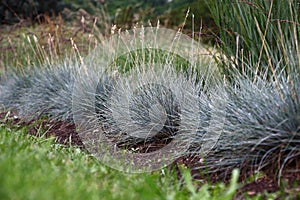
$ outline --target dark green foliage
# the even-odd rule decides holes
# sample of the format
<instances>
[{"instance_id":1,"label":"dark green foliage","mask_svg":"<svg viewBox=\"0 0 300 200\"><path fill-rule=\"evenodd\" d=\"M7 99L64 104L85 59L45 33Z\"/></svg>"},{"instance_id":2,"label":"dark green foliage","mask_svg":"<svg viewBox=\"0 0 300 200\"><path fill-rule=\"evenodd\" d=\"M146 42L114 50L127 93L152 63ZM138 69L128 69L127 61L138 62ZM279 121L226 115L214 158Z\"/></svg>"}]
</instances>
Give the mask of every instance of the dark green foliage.
<instances>
[{"instance_id":1,"label":"dark green foliage","mask_svg":"<svg viewBox=\"0 0 300 200\"><path fill-rule=\"evenodd\" d=\"M99 8L103 7L105 0L88 0L90 1L84 0L62 0L63 4L70 8L71 10L76 11L80 9L82 9L86 11L88 13L92 15L97 15L99 11ZM114 2L113 0L112 2Z\"/></svg>"},{"instance_id":2,"label":"dark green foliage","mask_svg":"<svg viewBox=\"0 0 300 200\"><path fill-rule=\"evenodd\" d=\"M34 20L38 17L39 14L43 14L46 13L50 15L54 13L56 14L62 10L64 6L62 3L62 0L50 0L46 1L42 0L26 0L22 1L18 0L1 0L0 5L0 20L1 24L3 23L7 23L9 24L13 23L20 22L25 19L29 19Z\"/></svg>"},{"instance_id":3,"label":"dark green foliage","mask_svg":"<svg viewBox=\"0 0 300 200\"><path fill-rule=\"evenodd\" d=\"M186 71L189 67L191 64L189 61L174 53L159 49L137 49L139 50L131 51L118 57L114 62L115 63L111 63L112 67L117 67L118 71L121 73L130 73L131 69L137 66L143 66L143 64L152 62L158 64L172 62L173 67L179 72L180 71Z\"/></svg>"}]
</instances>

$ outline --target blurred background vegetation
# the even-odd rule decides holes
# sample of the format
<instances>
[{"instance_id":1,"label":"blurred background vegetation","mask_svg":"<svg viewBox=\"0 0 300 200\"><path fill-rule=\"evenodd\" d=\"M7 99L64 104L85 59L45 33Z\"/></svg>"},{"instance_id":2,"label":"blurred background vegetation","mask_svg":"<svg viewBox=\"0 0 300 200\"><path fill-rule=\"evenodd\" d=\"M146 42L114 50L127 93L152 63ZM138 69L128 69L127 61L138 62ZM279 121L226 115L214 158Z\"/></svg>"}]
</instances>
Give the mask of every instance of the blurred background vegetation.
<instances>
[{"instance_id":1,"label":"blurred background vegetation","mask_svg":"<svg viewBox=\"0 0 300 200\"><path fill-rule=\"evenodd\" d=\"M113 30L120 29L130 29L135 26L139 25L150 26L148 25L156 26L158 22L162 26L176 30L183 27L183 32L191 36L194 28L194 32L201 36L201 41L208 44L215 43L215 36L212 34L218 32L218 28L214 23L207 4L206 0L115 0L111 1L105 0L50 0L46 1L42 0L0 0L0 71L8 67L21 68L25 66L36 64L41 64L45 61L45 57L53 58L64 57L72 51L75 44L76 44L75 50L83 54L83 55L96 46L105 36L109 36ZM19 56L24 54L26 51L26 56Z\"/></svg>"},{"instance_id":2,"label":"blurred background vegetation","mask_svg":"<svg viewBox=\"0 0 300 200\"><path fill-rule=\"evenodd\" d=\"M45 19L45 15L49 17L60 15L64 13L73 12L83 10L87 13L94 16L104 11L109 17L109 22L123 28L131 28L136 23L148 24L149 23L156 24L159 19L161 25L171 28L181 27L182 25L188 10L190 10L190 14L185 25L187 30L191 29L192 25L192 21L191 17L193 13L195 17L194 21L195 29L199 31L201 26L205 31L210 27L215 27L215 26L205 0L126 0L128 1L118 0L111 1L103 0L57 0L59 1L51 0L47 1L39 0L26 0L22 1L14 0L1 0L0 9L0 20L1 24L18 24L26 22L43 22ZM63 16L65 20L69 21L73 19L66 16Z\"/></svg>"},{"instance_id":3,"label":"blurred background vegetation","mask_svg":"<svg viewBox=\"0 0 300 200\"><path fill-rule=\"evenodd\" d=\"M234 69L256 76L257 74L273 76L281 72L283 68L286 70L293 69L300 63L298 53L300 12L299 0L275 0L271 1L257 0L240 1L236 0L124 0L47 0L0 0L0 70L10 66L21 68L37 63L41 64L49 58L64 58L66 54L74 55L74 50L83 54L87 53L101 42L104 37L119 29L130 29L136 26L156 26L159 20L159 25L176 30L183 27L183 33L192 36L193 32L200 36L201 42L211 45L217 45L225 56L223 72L227 75Z\"/></svg>"}]
</instances>

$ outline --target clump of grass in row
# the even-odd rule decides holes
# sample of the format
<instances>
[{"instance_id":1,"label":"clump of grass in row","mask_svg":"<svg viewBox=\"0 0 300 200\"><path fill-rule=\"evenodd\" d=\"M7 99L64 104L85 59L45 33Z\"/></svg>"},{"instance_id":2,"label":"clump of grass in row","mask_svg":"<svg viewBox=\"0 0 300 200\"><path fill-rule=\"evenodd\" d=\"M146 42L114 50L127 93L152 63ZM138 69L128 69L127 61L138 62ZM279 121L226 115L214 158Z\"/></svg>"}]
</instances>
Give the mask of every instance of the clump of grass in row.
<instances>
[{"instance_id":1,"label":"clump of grass in row","mask_svg":"<svg viewBox=\"0 0 300 200\"><path fill-rule=\"evenodd\" d=\"M286 167L290 165L297 170L297 161L299 157L300 117L300 82L299 78L300 70L300 62L299 39L300 35L299 26L300 17L299 12L299 3L295 1L282 1L278 0L264 1L260 0L246 1L213 1L209 3L214 19L220 30L221 50L225 57L221 57L221 68L229 84L219 95L220 104L223 100L226 119L223 123L223 132L217 144L207 157L206 164L216 170L221 170L234 167L242 168L248 165L252 166L254 170L267 169L278 174L279 180Z\"/></svg>"}]
</instances>

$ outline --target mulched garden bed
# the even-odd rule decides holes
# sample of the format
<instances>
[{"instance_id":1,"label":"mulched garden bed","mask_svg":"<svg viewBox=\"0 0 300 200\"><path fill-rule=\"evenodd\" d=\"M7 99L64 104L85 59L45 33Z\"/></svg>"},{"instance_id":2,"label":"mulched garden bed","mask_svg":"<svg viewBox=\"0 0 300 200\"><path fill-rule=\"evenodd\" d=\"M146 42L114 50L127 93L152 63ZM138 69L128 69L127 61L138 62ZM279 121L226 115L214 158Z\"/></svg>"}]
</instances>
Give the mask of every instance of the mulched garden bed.
<instances>
[{"instance_id":1,"label":"mulched garden bed","mask_svg":"<svg viewBox=\"0 0 300 200\"><path fill-rule=\"evenodd\" d=\"M44 137L56 137L56 142L67 146L72 145L84 149L84 146L79 136L76 132L75 124L61 121L38 120L24 121L19 118L13 113L0 112L0 123L4 123L8 126L19 128L26 126L28 127L28 133L31 135L41 137L41 129ZM246 179L253 174L247 169L251 169L251 164L242 167L240 174L240 181L242 186L238 191L234 199L243 199L244 193L249 196L253 196L259 193L273 193L283 188L278 186L278 176L271 172L266 171L263 176L260 176L253 181L250 182ZM195 170L201 165L201 158L198 156L187 155L176 160L171 167L175 167L179 177L181 177L178 165L183 165L192 169L191 172L193 177L198 180L203 180L206 182L214 183L218 181L223 181L225 184L229 183L230 177L230 172L222 172L222 177L219 172L208 174L201 174L199 170ZM284 184L284 193L290 196L300 192L300 161L297 160L285 169L280 178L281 184ZM150 143L142 145L140 143L137 147L143 153L154 151L163 147L167 143ZM227 177L223 175L227 173Z\"/></svg>"}]
</instances>

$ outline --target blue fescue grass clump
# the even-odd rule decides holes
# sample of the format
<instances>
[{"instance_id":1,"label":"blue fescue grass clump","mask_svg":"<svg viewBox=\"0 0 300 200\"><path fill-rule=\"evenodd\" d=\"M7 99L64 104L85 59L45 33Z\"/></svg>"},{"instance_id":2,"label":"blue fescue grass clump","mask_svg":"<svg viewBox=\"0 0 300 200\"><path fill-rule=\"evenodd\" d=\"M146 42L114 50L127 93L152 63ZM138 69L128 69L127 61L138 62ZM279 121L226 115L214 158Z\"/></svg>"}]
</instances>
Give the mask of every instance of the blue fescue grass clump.
<instances>
[{"instance_id":1,"label":"blue fescue grass clump","mask_svg":"<svg viewBox=\"0 0 300 200\"><path fill-rule=\"evenodd\" d=\"M231 169L235 167L251 166L255 170L265 169L271 170L280 176L284 168L290 165L297 167L296 163L299 158L300 118L300 62L299 39L300 35L299 26L299 1L281 1L277 0L267 1L224 1L210 1L210 6L214 19L220 30L221 49L224 56L219 57L222 63L222 68L228 84L221 93L220 103L224 100L226 115L224 122L224 129L215 147L206 157L206 164L216 170Z\"/></svg>"},{"instance_id":2,"label":"blue fescue grass clump","mask_svg":"<svg viewBox=\"0 0 300 200\"><path fill-rule=\"evenodd\" d=\"M72 99L73 83L75 78L78 65L77 63L69 61L61 64L55 64L54 66L36 67L25 69L23 73L9 72L4 75L0 83L1 91L0 105L4 105L4 109L16 111L21 117L26 117L28 120L33 119L38 119L39 117L46 116L54 120L64 120L68 121L72 120Z\"/></svg>"},{"instance_id":3,"label":"blue fescue grass clump","mask_svg":"<svg viewBox=\"0 0 300 200\"><path fill-rule=\"evenodd\" d=\"M299 158L300 126L300 106L299 102L300 96L300 80L295 81L293 85L289 84L287 80L282 79L279 84L261 79L254 83L247 78L240 77L234 85L225 89L224 92L226 118L223 122L223 130L218 142L206 157L205 161L206 165L203 167L210 167L214 170L219 171L223 171L226 169L241 168L251 166L253 170L259 170L263 169L271 170L281 175L282 170L288 165ZM278 85L281 89L279 92Z\"/></svg>"}]
</instances>

